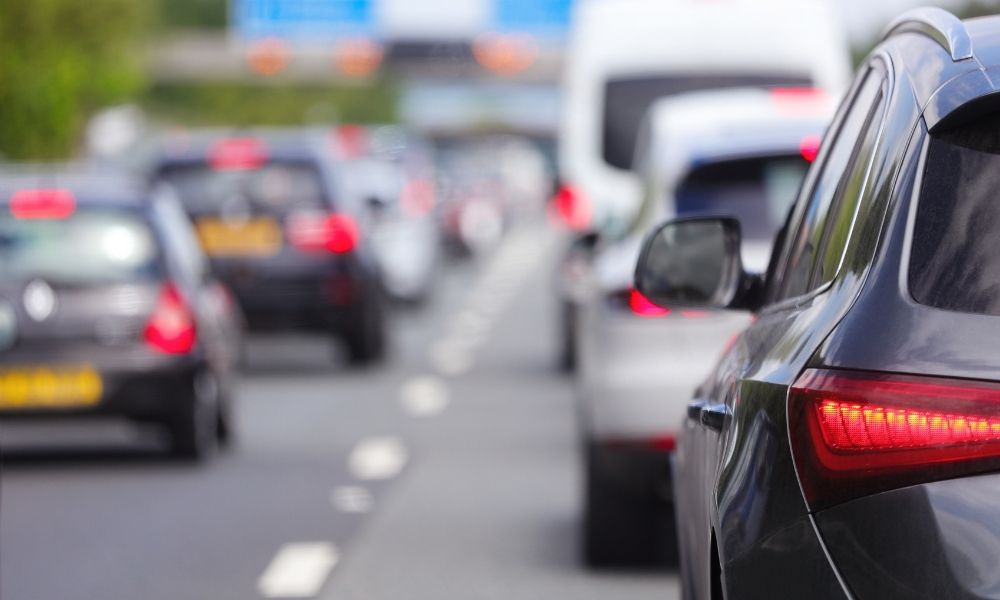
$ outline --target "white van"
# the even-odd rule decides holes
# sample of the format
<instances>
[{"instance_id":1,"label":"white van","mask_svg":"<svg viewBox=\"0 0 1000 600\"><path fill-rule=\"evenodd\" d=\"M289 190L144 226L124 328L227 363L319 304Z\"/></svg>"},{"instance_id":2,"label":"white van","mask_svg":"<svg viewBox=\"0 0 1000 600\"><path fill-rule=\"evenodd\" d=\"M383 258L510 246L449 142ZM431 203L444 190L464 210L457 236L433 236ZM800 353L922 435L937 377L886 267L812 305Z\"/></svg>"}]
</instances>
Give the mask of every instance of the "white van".
<instances>
[{"instance_id":1,"label":"white van","mask_svg":"<svg viewBox=\"0 0 1000 600\"><path fill-rule=\"evenodd\" d=\"M626 228L638 204L639 184L630 169L639 124L649 106L658 98L696 90L753 86L818 87L837 96L846 89L851 73L847 42L826 0L580 0L573 18L563 88L563 104L559 135L559 166L563 198L570 196L590 219L574 219L573 225L614 235Z\"/></svg>"}]
</instances>

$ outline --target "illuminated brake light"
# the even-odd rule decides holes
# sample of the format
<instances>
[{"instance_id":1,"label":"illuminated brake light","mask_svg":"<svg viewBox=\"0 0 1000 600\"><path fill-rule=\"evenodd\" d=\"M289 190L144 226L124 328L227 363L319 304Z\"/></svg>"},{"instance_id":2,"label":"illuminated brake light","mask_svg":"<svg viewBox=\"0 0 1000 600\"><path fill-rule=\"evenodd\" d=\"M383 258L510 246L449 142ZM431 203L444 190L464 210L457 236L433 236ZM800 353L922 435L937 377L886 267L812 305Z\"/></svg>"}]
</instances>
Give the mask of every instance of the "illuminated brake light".
<instances>
[{"instance_id":1,"label":"illuminated brake light","mask_svg":"<svg viewBox=\"0 0 1000 600\"><path fill-rule=\"evenodd\" d=\"M320 252L324 251L336 254L344 254L352 252L356 248L359 238L359 231L355 222L350 216L342 214L319 215L313 214L296 214L289 217L288 224L288 234L291 244L300 250L308 252Z\"/></svg>"},{"instance_id":2,"label":"illuminated brake light","mask_svg":"<svg viewBox=\"0 0 1000 600\"><path fill-rule=\"evenodd\" d=\"M208 162L213 169L219 171L242 171L258 169L268 162L268 155L266 147L260 140L253 138L234 138L219 141L212 146L208 154Z\"/></svg>"},{"instance_id":3,"label":"illuminated brake light","mask_svg":"<svg viewBox=\"0 0 1000 600\"><path fill-rule=\"evenodd\" d=\"M70 217L76 210L76 201L74 195L69 190L59 189L28 189L15 192L10 199L10 211L15 218L22 219L64 219Z\"/></svg>"},{"instance_id":4,"label":"illuminated brake light","mask_svg":"<svg viewBox=\"0 0 1000 600\"><path fill-rule=\"evenodd\" d=\"M822 140L821 136L817 135L810 135L802 138L799 148L801 156L808 162L814 162L819 152Z\"/></svg>"},{"instance_id":5,"label":"illuminated brake light","mask_svg":"<svg viewBox=\"0 0 1000 600\"><path fill-rule=\"evenodd\" d=\"M169 282L162 289L153 312L144 330L144 339L149 346L158 351L167 354L185 354L193 350L196 340L196 321L194 315L177 288Z\"/></svg>"},{"instance_id":6,"label":"illuminated brake light","mask_svg":"<svg viewBox=\"0 0 1000 600\"><path fill-rule=\"evenodd\" d=\"M629 293L628 305L632 312L637 316L649 318L666 316L670 314L670 309L658 306L652 302L640 292L635 289L631 289Z\"/></svg>"},{"instance_id":7,"label":"illuminated brake light","mask_svg":"<svg viewBox=\"0 0 1000 600\"><path fill-rule=\"evenodd\" d=\"M553 221L576 231L583 231L590 227L593 221L593 207L583 192L577 188L563 184L559 188L550 201L550 214Z\"/></svg>"},{"instance_id":8,"label":"illuminated brake light","mask_svg":"<svg viewBox=\"0 0 1000 600\"><path fill-rule=\"evenodd\" d=\"M790 391L788 403L790 430L796 465L806 498L814 509L856 497L907 485L1000 468L1000 385L974 381L810 369L803 374Z\"/></svg>"}]
</instances>

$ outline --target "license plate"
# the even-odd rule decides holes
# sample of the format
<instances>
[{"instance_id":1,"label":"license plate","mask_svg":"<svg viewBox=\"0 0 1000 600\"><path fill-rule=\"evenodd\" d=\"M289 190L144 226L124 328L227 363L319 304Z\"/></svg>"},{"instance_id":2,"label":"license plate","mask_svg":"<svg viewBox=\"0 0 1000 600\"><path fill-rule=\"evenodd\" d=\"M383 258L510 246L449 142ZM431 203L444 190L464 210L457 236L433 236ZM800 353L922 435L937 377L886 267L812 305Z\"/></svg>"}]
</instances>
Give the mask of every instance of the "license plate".
<instances>
[{"instance_id":1,"label":"license plate","mask_svg":"<svg viewBox=\"0 0 1000 600\"><path fill-rule=\"evenodd\" d=\"M280 251L283 241L281 228L273 218L256 218L234 223L215 218L199 219L196 224L197 233L202 246L206 253L211 256L271 256Z\"/></svg>"},{"instance_id":2,"label":"license plate","mask_svg":"<svg viewBox=\"0 0 1000 600\"><path fill-rule=\"evenodd\" d=\"M72 368L68 367L53 368L43 367L0 370L0 408L7 409L60 408L85 407L98 404L102 396L103 382L99 373L91 367Z\"/></svg>"}]
</instances>

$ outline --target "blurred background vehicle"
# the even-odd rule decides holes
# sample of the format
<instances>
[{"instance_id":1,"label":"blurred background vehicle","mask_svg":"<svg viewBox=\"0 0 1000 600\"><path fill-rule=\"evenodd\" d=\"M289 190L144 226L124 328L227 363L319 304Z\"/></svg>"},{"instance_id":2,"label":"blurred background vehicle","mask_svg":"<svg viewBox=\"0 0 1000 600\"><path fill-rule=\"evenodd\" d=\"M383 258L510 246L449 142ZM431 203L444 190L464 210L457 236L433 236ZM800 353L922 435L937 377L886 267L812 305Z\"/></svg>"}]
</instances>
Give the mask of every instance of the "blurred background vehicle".
<instances>
[{"instance_id":1,"label":"blurred background vehicle","mask_svg":"<svg viewBox=\"0 0 1000 600\"><path fill-rule=\"evenodd\" d=\"M649 106L659 98L690 91L749 86L772 87L815 87L838 95L846 86L849 75L848 45L831 15L831 6L823 1L803 2L782 0L726 2L724 11L711 3L689 2L665 3L654 0L600 0L579 4L569 45L564 80L564 102L559 137L559 188L553 200L553 212L572 229L584 234L573 239L557 275L560 330L558 364L569 371L576 365L574 334L578 297L592 251L602 236L613 240L626 232L639 207L640 183L631 169L639 125Z\"/></svg>"},{"instance_id":2,"label":"blurred background vehicle","mask_svg":"<svg viewBox=\"0 0 1000 600\"><path fill-rule=\"evenodd\" d=\"M902 15L863 64L829 131L775 248L767 276L751 275L741 267L741 234L735 221L718 218L669 222L650 236L637 272L637 287L658 304L754 311L758 316L731 346L692 398L677 458L683 585L689 598L753 598L772 594L777 580L788 597L849 598L990 596L985 584L993 569L975 560L940 560L940 556L973 557L998 539L997 467L1000 463L998 355L985 350L997 332L1000 303L993 292L998 267L995 232L983 223L998 224L993 188L1000 159L998 85L984 74L1000 65L1000 17L961 21L941 9L923 9ZM775 535L789 543L774 546Z\"/></svg>"},{"instance_id":3,"label":"blurred background vehicle","mask_svg":"<svg viewBox=\"0 0 1000 600\"><path fill-rule=\"evenodd\" d=\"M233 290L251 330L322 332L345 344L350 362L365 364L383 359L387 346L386 318L379 265L370 247L372 230L363 205L333 182L337 170L345 167L334 162L311 132L293 131L289 132L194 132L164 141L163 152L151 176L152 186L165 186L179 198L193 222L200 241L217 275Z\"/></svg>"},{"instance_id":4,"label":"blurred background vehicle","mask_svg":"<svg viewBox=\"0 0 1000 600\"><path fill-rule=\"evenodd\" d=\"M234 424L233 372L240 344L241 318L227 291L213 278L181 206L168 196L147 194L139 184L108 175L74 176L63 173L4 176L0 189L0 333L2 344L0 358L0 415L4 420L85 417L116 417L161 427L168 435L171 453L195 460L209 457L218 444L231 440Z\"/></svg>"},{"instance_id":5,"label":"blurred background vehicle","mask_svg":"<svg viewBox=\"0 0 1000 600\"><path fill-rule=\"evenodd\" d=\"M585 300L580 303L576 335L580 360L577 374L586 481L583 526L584 555L590 565L625 564L661 559L676 560L671 461L688 401L694 388L706 377L727 341L750 323L748 315L655 306L631 285L643 235L663 218L726 214L737 218L742 228L747 271L759 273L765 271L773 238L787 214L834 106L826 94L815 90L735 89L679 95L655 102L640 127L634 166L644 186L643 203L631 234L616 243L603 245L594 258Z\"/></svg>"},{"instance_id":6,"label":"blurred background vehicle","mask_svg":"<svg viewBox=\"0 0 1000 600\"><path fill-rule=\"evenodd\" d=\"M341 174L346 192L355 196L354 203L365 206L360 216L368 222L373 252L378 261L384 289L394 299L412 303L423 303L431 297L441 269L442 247L436 215L438 194L433 152L429 144L414 134L393 126L377 126L361 130L364 137L364 149L351 159L349 150L339 152L347 158ZM343 138L345 126L336 130L338 137ZM347 126L348 132L360 126Z\"/></svg>"},{"instance_id":7,"label":"blurred background vehicle","mask_svg":"<svg viewBox=\"0 0 1000 600\"><path fill-rule=\"evenodd\" d=\"M58 189L76 181L73 172L32 180L33 162L87 162L86 170L135 173L156 195L173 193L232 293L232 307L251 309L240 368L230 379L238 395L238 448L207 463L164 461L162 427L136 427L127 419L0 418L0 598L252 599L301 598L356 600L541 597L663 599L681 594L679 573L663 560L642 571L587 568L580 556L587 441L602 448L600 499L607 511L592 518L594 528L621 537L636 526L626 553L639 559L656 530L647 513L667 505L665 450L635 450L670 446L674 393L714 342L697 332L736 315L674 306L667 317L629 289L626 264L644 227L674 212L667 199L687 175L670 172L660 157L705 155L683 188L707 204L726 162L714 131L705 146L647 145L642 120L651 106L679 95L773 88L779 104L793 105L820 90L836 97L847 88L849 59L862 60L889 19L920 0L282 0L45 0L0 6L0 189ZM21 360L11 348L13 379L0 379L0 403L24 397L20 372L41 372L41 384L75 342ZM724 531L731 541L756 536L754 501L775 491L756 487L736 500ZM973 15L1000 10L1000 0L925 0ZM857 554L876 566L911 559L908 553L870 548ZM75 236L59 250L67 268L94 251ZM776 552L806 539L779 529L764 544ZM660 385L664 397L651 408L638 402L646 385ZM552 369L554 357L571 367L577 347L582 369L572 378ZM622 518L617 491L637 492L636 509ZM947 65L933 60L912 66L911 78ZM747 100L747 107L718 109L739 116L768 101ZM600 543L601 558L622 558L614 544ZM742 422L740 431L770 431L768 423ZM115 252L127 252L129 236L116 235ZM0 282L19 273L0 264ZM693 366L679 375L669 367L682 361ZM15 305L24 292L11 285Z\"/></svg>"}]
</instances>

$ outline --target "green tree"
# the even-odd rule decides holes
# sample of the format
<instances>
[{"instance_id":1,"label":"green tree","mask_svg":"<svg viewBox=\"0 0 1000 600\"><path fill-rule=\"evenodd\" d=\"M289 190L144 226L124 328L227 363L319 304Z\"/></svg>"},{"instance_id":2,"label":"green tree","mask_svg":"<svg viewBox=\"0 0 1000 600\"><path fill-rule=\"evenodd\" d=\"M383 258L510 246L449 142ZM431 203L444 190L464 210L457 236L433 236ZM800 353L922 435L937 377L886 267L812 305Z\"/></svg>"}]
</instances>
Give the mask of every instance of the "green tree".
<instances>
[{"instance_id":1,"label":"green tree","mask_svg":"<svg viewBox=\"0 0 1000 600\"><path fill-rule=\"evenodd\" d=\"M73 153L87 117L95 108L131 97L143 87L137 42L148 22L150 3L144 0L0 0L0 155L7 159L43 160L65 158Z\"/></svg>"}]
</instances>

